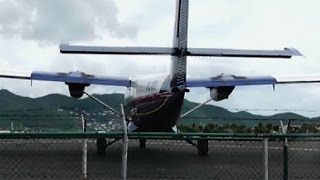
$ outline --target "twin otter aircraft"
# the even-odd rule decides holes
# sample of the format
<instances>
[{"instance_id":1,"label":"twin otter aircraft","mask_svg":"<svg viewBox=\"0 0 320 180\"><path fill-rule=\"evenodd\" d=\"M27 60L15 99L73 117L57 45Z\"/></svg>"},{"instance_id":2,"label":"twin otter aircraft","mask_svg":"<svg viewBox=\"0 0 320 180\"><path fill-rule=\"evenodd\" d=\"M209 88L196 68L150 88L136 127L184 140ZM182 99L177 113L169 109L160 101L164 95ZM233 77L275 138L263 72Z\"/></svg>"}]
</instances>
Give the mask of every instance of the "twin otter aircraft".
<instances>
[{"instance_id":1,"label":"twin otter aircraft","mask_svg":"<svg viewBox=\"0 0 320 180\"><path fill-rule=\"evenodd\" d=\"M209 89L211 98L216 101L227 99L236 86L255 85L269 85L293 83L309 83L320 82L320 76L285 78L278 78L271 76L257 76L257 77L230 75L221 75L213 77L198 79L186 79L187 56L191 56L259 58L290 58L293 56L302 56L296 49L284 48L284 50L244 50L232 49L188 48L188 22L189 0L176 0L176 10L173 43L173 47L112 47L90 46L82 46L60 45L60 52L72 54L100 54L123 55L167 55L171 56L171 69L170 74L154 75L149 75L142 79L132 80L128 78L107 77L91 75L76 71L67 73L45 72L41 72L35 71L29 74L25 74L5 72L0 72L0 77L9 78L64 82L69 88L70 95L75 98L80 98L84 93L85 87L94 84L100 85L119 86L127 87L129 91L125 97L125 114L128 124L128 131L136 131L177 132L175 126L180 115L185 93L190 90L187 88L201 87L205 87ZM206 155L208 146L206 142L198 142L199 154ZM98 147L103 147L104 142L98 139Z\"/></svg>"}]
</instances>

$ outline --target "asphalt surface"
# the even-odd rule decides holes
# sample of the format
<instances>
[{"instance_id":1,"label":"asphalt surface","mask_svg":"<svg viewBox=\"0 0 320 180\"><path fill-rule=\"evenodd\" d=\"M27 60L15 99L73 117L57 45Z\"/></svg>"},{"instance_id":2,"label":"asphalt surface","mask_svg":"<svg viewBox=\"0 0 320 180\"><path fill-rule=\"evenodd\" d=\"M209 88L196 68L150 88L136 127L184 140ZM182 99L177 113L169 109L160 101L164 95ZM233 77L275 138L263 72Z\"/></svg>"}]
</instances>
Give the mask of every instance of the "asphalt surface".
<instances>
[{"instance_id":1,"label":"asphalt surface","mask_svg":"<svg viewBox=\"0 0 320 180\"><path fill-rule=\"evenodd\" d=\"M137 140L129 140L128 161L128 170L127 175L128 179L215 179L219 180L230 179L263 179L264 175L263 146L263 142L259 141L209 141L209 155L206 157L199 157L197 153L197 149L184 141L166 140L147 140L147 149L140 149L139 144ZM83 166L82 162L83 152L83 140L79 139L33 139L3 140L0 140L0 179L83 179ZM289 165L288 169L289 175L289 179L320 179L320 142L289 142ZM88 142L87 170L88 174L87 179L121 179L122 143L118 142L108 147L104 156L96 155L96 149L95 140L91 139ZM269 179L283 179L283 142L269 142Z\"/></svg>"}]
</instances>

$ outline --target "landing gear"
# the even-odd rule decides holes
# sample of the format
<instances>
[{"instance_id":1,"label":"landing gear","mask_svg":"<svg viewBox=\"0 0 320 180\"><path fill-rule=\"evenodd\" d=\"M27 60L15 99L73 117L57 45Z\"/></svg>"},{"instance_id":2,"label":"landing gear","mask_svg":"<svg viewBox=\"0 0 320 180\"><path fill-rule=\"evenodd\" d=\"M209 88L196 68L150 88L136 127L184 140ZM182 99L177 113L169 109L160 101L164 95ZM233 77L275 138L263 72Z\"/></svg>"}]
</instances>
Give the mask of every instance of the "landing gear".
<instances>
[{"instance_id":1,"label":"landing gear","mask_svg":"<svg viewBox=\"0 0 320 180\"><path fill-rule=\"evenodd\" d=\"M145 149L146 147L146 139L139 139L139 145L140 149Z\"/></svg>"},{"instance_id":2,"label":"landing gear","mask_svg":"<svg viewBox=\"0 0 320 180\"><path fill-rule=\"evenodd\" d=\"M107 142L105 138L97 138L96 142L97 148L97 154L100 155L105 155L106 151L105 151L107 146Z\"/></svg>"},{"instance_id":3,"label":"landing gear","mask_svg":"<svg viewBox=\"0 0 320 180\"><path fill-rule=\"evenodd\" d=\"M208 140L206 139L199 139L197 142L198 155L202 157L206 157L208 154Z\"/></svg>"},{"instance_id":4,"label":"landing gear","mask_svg":"<svg viewBox=\"0 0 320 180\"><path fill-rule=\"evenodd\" d=\"M208 140L206 139L198 139L196 144L194 141L190 140L184 140L188 143L196 147L198 151L198 155L202 157L206 157L208 154Z\"/></svg>"}]
</instances>

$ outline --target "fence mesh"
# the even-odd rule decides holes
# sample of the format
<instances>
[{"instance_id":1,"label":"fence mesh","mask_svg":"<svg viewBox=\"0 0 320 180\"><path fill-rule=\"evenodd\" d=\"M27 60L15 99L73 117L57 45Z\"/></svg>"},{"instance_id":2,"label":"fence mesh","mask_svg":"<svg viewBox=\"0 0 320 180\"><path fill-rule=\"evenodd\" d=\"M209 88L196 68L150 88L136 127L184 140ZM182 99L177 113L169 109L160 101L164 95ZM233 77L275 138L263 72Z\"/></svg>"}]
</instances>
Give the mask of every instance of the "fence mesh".
<instances>
[{"instance_id":1,"label":"fence mesh","mask_svg":"<svg viewBox=\"0 0 320 180\"><path fill-rule=\"evenodd\" d=\"M302 179L307 180L316 179L320 179L320 141L316 140L318 141L297 141L289 142L288 157L289 157L288 162L289 175L289 179Z\"/></svg>"},{"instance_id":2,"label":"fence mesh","mask_svg":"<svg viewBox=\"0 0 320 180\"><path fill-rule=\"evenodd\" d=\"M243 139L209 139L209 150L207 158L198 156L197 148L183 140L147 140L146 148L140 149L138 139L130 139L128 153L127 179L242 179L264 179L264 145L262 139L253 139L249 138ZM0 179L84 179L83 164L83 150L84 138L66 139L68 138L23 139L0 139ZM288 173L289 179L320 179L320 140L315 138L299 140L290 139L288 149ZM87 138L87 179L121 179L122 155L122 142L121 140L107 147L105 155L98 155L96 151L96 138ZM269 179L283 179L284 175L284 167L283 139L269 139L268 144Z\"/></svg>"}]
</instances>

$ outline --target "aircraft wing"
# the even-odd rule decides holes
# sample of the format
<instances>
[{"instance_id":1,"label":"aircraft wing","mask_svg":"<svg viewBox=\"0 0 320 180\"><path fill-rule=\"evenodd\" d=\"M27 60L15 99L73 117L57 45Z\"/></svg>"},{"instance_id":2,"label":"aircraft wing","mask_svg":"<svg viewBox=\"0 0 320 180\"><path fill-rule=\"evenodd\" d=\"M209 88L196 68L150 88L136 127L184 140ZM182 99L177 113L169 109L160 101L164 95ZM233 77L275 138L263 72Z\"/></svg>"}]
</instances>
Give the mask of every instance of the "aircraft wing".
<instances>
[{"instance_id":1,"label":"aircraft wing","mask_svg":"<svg viewBox=\"0 0 320 180\"><path fill-rule=\"evenodd\" d=\"M292 76L244 76L226 75L222 74L215 77L207 78L191 79L187 79L186 86L189 87L207 87L209 88L225 86L237 86L258 85L265 85L286 84L311 83L320 83L320 75L314 75Z\"/></svg>"},{"instance_id":2,"label":"aircraft wing","mask_svg":"<svg viewBox=\"0 0 320 180\"><path fill-rule=\"evenodd\" d=\"M9 78L18 79L33 80L50 81L54 81L68 83L89 84L107 85L114 86L120 86L129 87L132 81L128 78L117 77L105 76L99 76L86 74L78 71L66 73L56 72L46 72L36 71L32 72L12 71L4 71L0 70L0 78Z\"/></svg>"},{"instance_id":3,"label":"aircraft wing","mask_svg":"<svg viewBox=\"0 0 320 180\"><path fill-rule=\"evenodd\" d=\"M163 47L122 47L100 46L79 46L75 45L61 44L60 47L60 52L70 54L99 54L122 55L158 55L189 56L212 57L235 57L258 58L290 58L293 56L302 56L302 54L297 50L293 48L285 48L282 50L256 50L234 49L227 49L205 48L187 48L180 52L177 48Z\"/></svg>"},{"instance_id":4,"label":"aircraft wing","mask_svg":"<svg viewBox=\"0 0 320 180\"><path fill-rule=\"evenodd\" d=\"M225 57L242 57L251 58L249 57L256 58L290 58L293 56L302 56L302 54L297 50L293 48L285 48L282 50L250 50L230 49L223 49L203 48L188 48L189 57L190 56L196 56Z\"/></svg>"}]
</instances>

